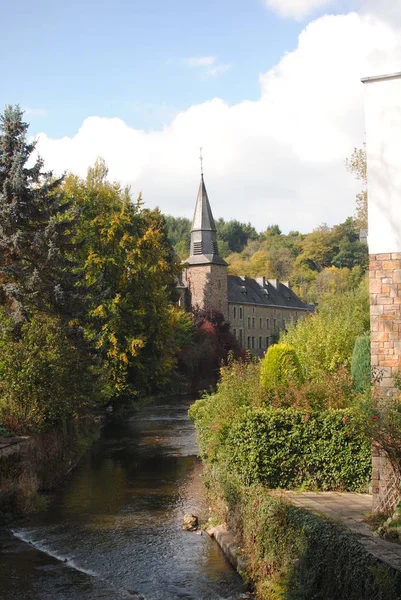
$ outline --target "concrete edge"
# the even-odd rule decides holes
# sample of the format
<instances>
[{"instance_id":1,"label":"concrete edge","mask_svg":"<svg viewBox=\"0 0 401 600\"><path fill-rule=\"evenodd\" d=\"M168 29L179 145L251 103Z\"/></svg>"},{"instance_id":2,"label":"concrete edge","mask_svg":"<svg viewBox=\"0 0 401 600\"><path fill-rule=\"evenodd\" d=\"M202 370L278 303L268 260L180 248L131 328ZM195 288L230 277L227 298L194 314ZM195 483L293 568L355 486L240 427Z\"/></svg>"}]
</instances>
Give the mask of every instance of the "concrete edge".
<instances>
[{"instance_id":1,"label":"concrete edge","mask_svg":"<svg viewBox=\"0 0 401 600\"><path fill-rule=\"evenodd\" d=\"M226 525L221 525L214 527L210 527L205 531L211 538L215 539L217 543L233 567L239 572L244 572L246 569L246 563L240 553L236 539L233 533L227 529Z\"/></svg>"}]
</instances>

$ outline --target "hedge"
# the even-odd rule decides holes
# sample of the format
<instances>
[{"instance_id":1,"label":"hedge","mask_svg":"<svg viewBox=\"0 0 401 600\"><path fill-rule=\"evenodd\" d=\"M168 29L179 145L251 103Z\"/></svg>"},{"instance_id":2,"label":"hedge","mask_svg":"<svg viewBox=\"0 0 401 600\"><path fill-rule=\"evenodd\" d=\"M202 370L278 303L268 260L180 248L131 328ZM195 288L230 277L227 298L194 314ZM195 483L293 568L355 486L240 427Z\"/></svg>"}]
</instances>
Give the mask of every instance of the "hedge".
<instances>
[{"instance_id":1,"label":"hedge","mask_svg":"<svg viewBox=\"0 0 401 600\"><path fill-rule=\"evenodd\" d=\"M245 485L261 483L270 488L290 488L305 487L324 490L334 490L357 491L366 490L371 473L371 445L369 440L360 433L358 412L354 409L330 410L308 413L289 408L257 408L239 413L237 421L233 423L217 458L227 464L227 471L234 471Z\"/></svg>"}]
</instances>

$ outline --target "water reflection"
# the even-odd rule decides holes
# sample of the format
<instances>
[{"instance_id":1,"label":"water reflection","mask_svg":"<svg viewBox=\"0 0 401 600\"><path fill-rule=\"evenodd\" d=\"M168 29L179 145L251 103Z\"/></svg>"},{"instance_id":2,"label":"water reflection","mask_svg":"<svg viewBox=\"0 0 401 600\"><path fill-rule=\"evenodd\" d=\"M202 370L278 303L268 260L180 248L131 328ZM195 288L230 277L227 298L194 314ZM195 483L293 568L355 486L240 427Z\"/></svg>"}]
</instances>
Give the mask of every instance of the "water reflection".
<instances>
[{"instance_id":1,"label":"water reflection","mask_svg":"<svg viewBox=\"0 0 401 600\"><path fill-rule=\"evenodd\" d=\"M193 427L187 417L188 401L179 399L173 402L162 401L147 407L121 427L110 427L103 438L76 471L65 487L55 493L50 509L14 532L19 538L31 542L34 547L6 537L0 568L1 600L63 598L86 600L131 597L134 590L148 600L174 600L182 598L197 600L239 598L244 584L228 564L218 548L209 538L180 530L184 512L194 512L202 518L207 517L201 474L201 464L197 457ZM38 553L35 548L43 549L47 554Z\"/></svg>"}]
</instances>

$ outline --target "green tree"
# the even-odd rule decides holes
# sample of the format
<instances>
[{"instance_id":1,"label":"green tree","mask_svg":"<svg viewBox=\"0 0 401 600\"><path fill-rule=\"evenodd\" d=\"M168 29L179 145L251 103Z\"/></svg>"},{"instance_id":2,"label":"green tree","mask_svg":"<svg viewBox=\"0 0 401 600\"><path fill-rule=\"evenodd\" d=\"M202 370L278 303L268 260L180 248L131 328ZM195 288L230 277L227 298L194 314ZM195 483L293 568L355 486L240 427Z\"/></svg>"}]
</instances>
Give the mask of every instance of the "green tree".
<instances>
[{"instance_id":1,"label":"green tree","mask_svg":"<svg viewBox=\"0 0 401 600\"><path fill-rule=\"evenodd\" d=\"M35 309L53 314L64 315L68 318L83 310L75 287L76 279L72 257L72 246L71 227L76 216L60 191L61 179L54 179L51 172L43 172L43 162L39 157L30 168L28 163L35 148L35 143L28 143L26 139L28 124L23 121L23 113L18 106L7 106L0 120L0 282L2 294L1 302L9 304L16 320L28 317L30 312Z\"/></svg>"},{"instance_id":2,"label":"green tree","mask_svg":"<svg viewBox=\"0 0 401 600\"><path fill-rule=\"evenodd\" d=\"M356 338L370 329L369 304L369 297L366 282L363 281L357 289L343 293L324 297L316 312L295 324L288 324L287 334L282 335L282 340L295 348L306 379L320 379L327 373L333 373L343 366L350 368L352 355Z\"/></svg>"},{"instance_id":3,"label":"green tree","mask_svg":"<svg viewBox=\"0 0 401 600\"><path fill-rule=\"evenodd\" d=\"M301 263L307 265L311 270L319 271L326 267L331 266L333 257L336 251L336 239L332 231L328 226L324 224L319 227L305 237L305 238L301 243L301 251L297 258L297 264Z\"/></svg>"},{"instance_id":4,"label":"green tree","mask_svg":"<svg viewBox=\"0 0 401 600\"><path fill-rule=\"evenodd\" d=\"M288 247L280 246L273 246L269 252L267 272L270 278L277 278L283 281L289 279L293 270L294 260L293 254Z\"/></svg>"},{"instance_id":5,"label":"green tree","mask_svg":"<svg viewBox=\"0 0 401 600\"><path fill-rule=\"evenodd\" d=\"M302 379L302 373L300 363L295 350L292 346L286 343L281 343L270 346L261 364L260 376L262 389L266 392L272 391L278 387L287 385L291 383L301 383Z\"/></svg>"},{"instance_id":6,"label":"green tree","mask_svg":"<svg viewBox=\"0 0 401 600\"><path fill-rule=\"evenodd\" d=\"M323 298L328 295L338 295L354 289L358 287L363 277L363 271L358 265L352 269L346 268L339 268L332 266L324 269L319 273L316 276L314 283L310 286L309 291L311 299L315 302L320 303Z\"/></svg>"},{"instance_id":7,"label":"green tree","mask_svg":"<svg viewBox=\"0 0 401 600\"><path fill-rule=\"evenodd\" d=\"M180 258L184 260L189 256L190 246L190 237L191 223L189 219L181 217L174 217L168 214L165 218L166 228L169 241Z\"/></svg>"},{"instance_id":8,"label":"green tree","mask_svg":"<svg viewBox=\"0 0 401 600\"><path fill-rule=\"evenodd\" d=\"M0 420L9 432L21 434L31 433L46 429L54 425L58 426L69 417L78 415L88 408L106 403L111 395L100 365L95 365L79 330L71 327L58 317L37 312L33 313L29 321L22 323L18 336L15 332L15 326L5 307L0 307Z\"/></svg>"},{"instance_id":9,"label":"green tree","mask_svg":"<svg viewBox=\"0 0 401 600\"><path fill-rule=\"evenodd\" d=\"M250 223L246 224L240 222L236 220L225 221L225 220L221 218L216 222L217 236L219 243L219 250L222 256L222 249L228 252L241 252L249 240L257 239L258 235L255 229L251 225Z\"/></svg>"}]
</instances>

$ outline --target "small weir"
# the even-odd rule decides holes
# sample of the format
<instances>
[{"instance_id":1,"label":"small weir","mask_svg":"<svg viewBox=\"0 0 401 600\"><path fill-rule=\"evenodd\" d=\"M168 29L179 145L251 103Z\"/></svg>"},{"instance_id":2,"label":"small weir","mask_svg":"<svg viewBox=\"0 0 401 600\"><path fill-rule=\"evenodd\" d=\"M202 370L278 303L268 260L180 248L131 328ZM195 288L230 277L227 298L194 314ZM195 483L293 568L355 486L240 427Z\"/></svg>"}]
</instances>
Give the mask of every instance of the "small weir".
<instances>
[{"instance_id":1,"label":"small weir","mask_svg":"<svg viewBox=\"0 0 401 600\"><path fill-rule=\"evenodd\" d=\"M208 516L194 431L186 414L191 400L177 398L169 400L159 400L127 419L125 425L109 426L102 437L65 484L52 497L48 509L0 536L0 600L117 600L124 598L151 600L237 600L244 593L245 587L214 541L204 534L181 531L184 513L192 512L205 521Z\"/></svg>"}]
</instances>

